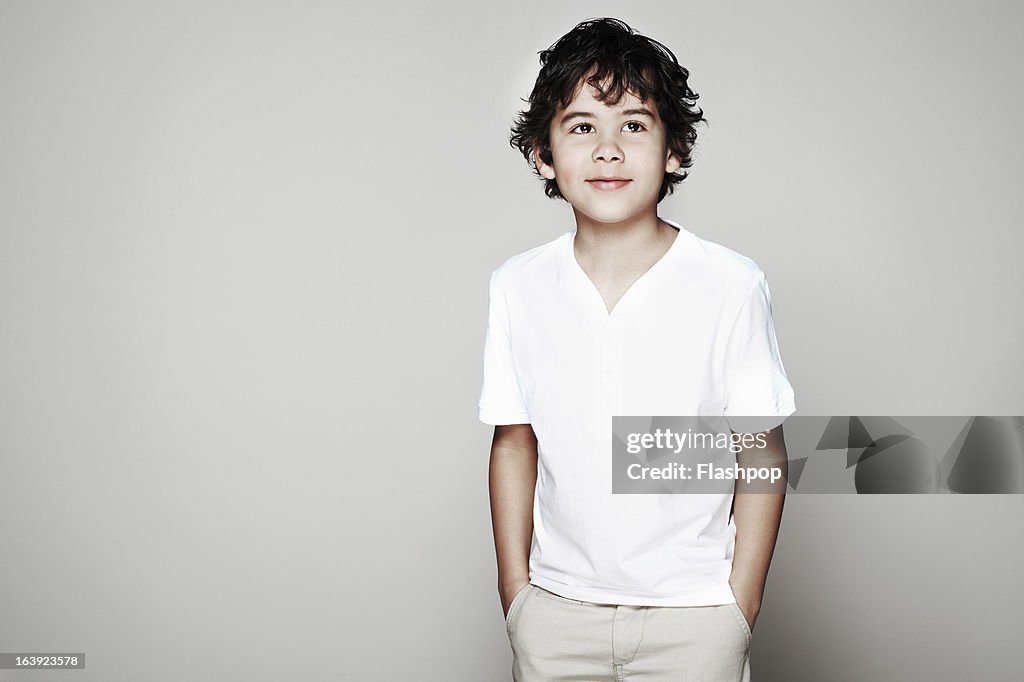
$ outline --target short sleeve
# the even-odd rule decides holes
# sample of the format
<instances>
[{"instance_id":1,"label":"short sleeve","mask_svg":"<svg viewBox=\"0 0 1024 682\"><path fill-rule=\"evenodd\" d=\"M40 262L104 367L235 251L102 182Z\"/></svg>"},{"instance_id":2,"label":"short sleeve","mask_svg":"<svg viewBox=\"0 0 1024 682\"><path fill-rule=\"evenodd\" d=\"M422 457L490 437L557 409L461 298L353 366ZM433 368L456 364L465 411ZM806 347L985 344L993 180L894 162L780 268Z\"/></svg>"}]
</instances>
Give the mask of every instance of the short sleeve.
<instances>
[{"instance_id":1,"label":"short sleeve","mask_svg":"<svg viewBox=\"0 0 1024 682\"><path fill-rule=\"evenodd\" d=\"M497 270L490 278L488 324L485 339L483 361L483 378L478 407L480 421L492 425L524 424L531 422L523 401L513 359L507 303L504 293L501 289Z\"/></svg>"},{"instance_id":2,"label":"short sleeve","mask_svg":"<svg viewBox=\"0 0 1024 682\"><path fill-rule=\"evenodd\" d=\"M742 304L727 341L725 354L726 414L732 430L739 432L764 431L779 425L796 410L794 392L788 380L779 350L772 317L770 292L765 276L761 273ZM759 418L753 421L737 419L737 417Z\"/></svg>"}]
</instances>

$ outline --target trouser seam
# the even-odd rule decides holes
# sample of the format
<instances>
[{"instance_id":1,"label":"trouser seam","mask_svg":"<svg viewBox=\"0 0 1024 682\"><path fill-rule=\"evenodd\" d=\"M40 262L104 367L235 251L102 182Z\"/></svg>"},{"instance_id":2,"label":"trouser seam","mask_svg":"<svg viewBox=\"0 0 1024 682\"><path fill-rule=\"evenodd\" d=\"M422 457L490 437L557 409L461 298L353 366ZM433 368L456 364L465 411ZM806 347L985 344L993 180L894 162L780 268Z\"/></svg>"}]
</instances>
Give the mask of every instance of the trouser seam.
<instances>
[{"instance_id":1,"label":"trouser seam","mask_svg":"<svg viewBox=\"0 0 1024 682\"><path fill-rule=\"evenodd\" d=\"M624 663L631 663L635 658L643 641L645 635L647 618L650 608L645 608L643 612L643 617L641 625L641 633L636 646L629 659Z\"/></svg>"},{"instance_id":2,"label":"trouser seam","mask_svg":"<svg viewBox=\"0 0 1024 682\"><path fill-rule=\"evenodd\" d=\"M744 674L748 664L750 654L749 649L744 655L741 661L741 664L739 668L739 673L737 678L737 682L743 682Z\"/></svg>"}]
</instances>

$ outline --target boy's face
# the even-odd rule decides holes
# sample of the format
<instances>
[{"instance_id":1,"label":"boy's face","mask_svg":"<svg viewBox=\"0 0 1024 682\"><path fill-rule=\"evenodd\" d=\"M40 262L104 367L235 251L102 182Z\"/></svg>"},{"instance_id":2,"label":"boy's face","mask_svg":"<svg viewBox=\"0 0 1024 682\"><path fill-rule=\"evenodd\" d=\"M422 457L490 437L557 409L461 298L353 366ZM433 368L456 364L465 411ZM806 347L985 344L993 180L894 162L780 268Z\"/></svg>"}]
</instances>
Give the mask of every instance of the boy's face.
<instances>
[{"instance_id":1,"label":"boy's face","mask_svg":"<svg viewBox=\"0 0 1024 682\"><path fill-rule=\"evenodd\" d=\"M625 93L618 104L609 106L596 98L597 90L586 83L569 105L556 111L549 128L552 165L545 164L535 150L534 157L541 175L548 179L557 179L559 190L580 218L582 214L594 222L615 223L657 214L658 196L666 173L678 170L680 159L668 151L665 128L653 101L643 102L631 93Z\"/></svg>"}]
</instances>

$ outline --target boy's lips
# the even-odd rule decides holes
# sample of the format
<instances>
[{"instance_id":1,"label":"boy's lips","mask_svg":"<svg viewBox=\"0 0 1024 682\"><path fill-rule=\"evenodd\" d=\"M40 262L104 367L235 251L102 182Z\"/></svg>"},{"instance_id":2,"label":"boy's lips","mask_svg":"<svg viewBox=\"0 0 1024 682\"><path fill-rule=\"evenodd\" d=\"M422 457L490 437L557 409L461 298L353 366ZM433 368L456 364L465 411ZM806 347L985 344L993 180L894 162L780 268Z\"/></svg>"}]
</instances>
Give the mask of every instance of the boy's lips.
<instances>
[{"instance_id":1,"label":"boy's lips","mask_svg":"<svg viewBox=\"0 0 1024 682\"><path fill-rule=\"evenodd\" d=\"M588 179L586 182L600 190L617 190L627 185L632 180L618 177L608 176L610 177L597 177Z\"/></svg>"}]
</instances>

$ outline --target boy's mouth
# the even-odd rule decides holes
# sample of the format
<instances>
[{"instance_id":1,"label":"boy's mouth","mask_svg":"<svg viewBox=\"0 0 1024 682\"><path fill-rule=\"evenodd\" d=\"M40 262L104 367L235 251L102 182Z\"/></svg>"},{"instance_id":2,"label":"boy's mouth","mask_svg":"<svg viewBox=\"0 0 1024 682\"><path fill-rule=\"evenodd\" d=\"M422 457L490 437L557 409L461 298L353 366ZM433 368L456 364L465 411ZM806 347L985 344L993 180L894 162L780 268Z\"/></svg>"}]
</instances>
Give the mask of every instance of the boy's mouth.
<instances>
[{"instance_id":1,"label":"boy's mouth","mask_svg":"<svg viewBox=\"0 0 1024 682\"><path fill-rule=\"evenodd\" d=\"M597 177L588 179L587 182L596 188L602 190L617 190L627 185L631 180L623 178L610 176L608 177Z\"/></svg>"}]
</instances>

